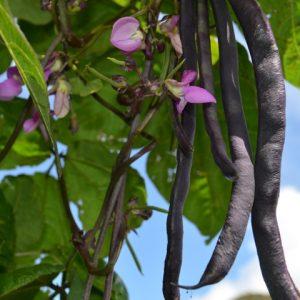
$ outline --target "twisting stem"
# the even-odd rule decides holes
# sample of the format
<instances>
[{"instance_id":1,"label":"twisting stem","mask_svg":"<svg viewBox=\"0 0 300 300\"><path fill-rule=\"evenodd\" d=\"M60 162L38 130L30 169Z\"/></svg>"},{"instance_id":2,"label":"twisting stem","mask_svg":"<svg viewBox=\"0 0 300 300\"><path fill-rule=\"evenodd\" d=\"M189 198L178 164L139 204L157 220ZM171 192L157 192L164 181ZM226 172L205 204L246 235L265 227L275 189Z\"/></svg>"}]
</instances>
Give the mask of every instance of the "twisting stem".
<instances>
[{"instance_id":1,"label":"twisting stem","mask_svg":"<svg viewBox=\"0 0 300 300\"><path fill-rule=\"evenodd\" d=\"M167 222L167 229L168 239L167 252L165 260L164 276L163 281L163 292L166 300L176 300L180 299L179 288L171 283L178 283L182 260L182 250L183 228L182 218L184 202L188 193L190 182L190 175L193 157L193 152L185 153L178 146L177 155L177 167L175 181L173 185L170 200L170 207ZM180 31L183 48L183 55L185 59L185 70L197 70L195 37L196 29L196 13L195 1L185 0L181 0L180 25ZM196 126L195 106L189 103L184 110L182 116L182 127L187 137L189 144L193 146Z\"/></svg>"},{"instance_id":2,"label":"twisting stem","mask_svg":"<svg viewBox=\"0 0 300 300\"><path fill-rule=\"evenodd\" d=\"M92 260L92 264L96 267L104 241L106 230L109 224L109 220L111 216L112 212L117 200L120 190L122 186L122 174L117 177L116 171L115 173L113 170L110 184L107 190L103 205L92 232L94 236L96 230L100 230L99 236L95 247L94 254ZM128 159L130 155L132 142L132 137L138 127L139 121L139 114L137 114L133 121L131 129L129 134L127 143L123 147L117 158L116 168L118 168L119 163L124 161ZM89 298L94 279L94 275L89 275L87 281L84 293L83 300L88 300Z\"/></svg>"},{"instance_id":3,"label":"twisting stem","mask_svg":"<svg viewBox=\"0 0 300 300\"><path fill-rule=\"evenodd\" d=\"M199 57L198 62L200 71L201 85L211 93L214 94L213 73L212 69L211 50L210 39L209 24L208 13L207 0L198 0L198 44L199 48L198 51ZM226 151L226 145L223 138L217 115L217 107L215 103L207 103L203 105L203 110L206 130L209 136L211 143L211 150L216 163L224 174L228 179L232 179L236 176L234 165L228 157Z\"/></svg>"}]
</instances>

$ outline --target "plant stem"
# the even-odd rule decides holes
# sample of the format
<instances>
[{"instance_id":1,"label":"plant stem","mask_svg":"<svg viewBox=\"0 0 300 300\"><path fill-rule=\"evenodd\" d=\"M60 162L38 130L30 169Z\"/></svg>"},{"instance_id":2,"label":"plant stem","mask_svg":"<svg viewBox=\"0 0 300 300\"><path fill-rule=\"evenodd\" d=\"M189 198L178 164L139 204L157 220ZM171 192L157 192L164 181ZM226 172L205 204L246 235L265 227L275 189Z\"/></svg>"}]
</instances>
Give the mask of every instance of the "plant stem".
<instances>
[{"instance_id":1,"label":"plant stem","mask_svg":"<svg viewBox=\"0 0 300 300\"><path fill-rule=\"evenodd\" d=\"M121 84L102 74L93 68L89 67L91 66L86 66L86 70L98 78L108 83L112 86L118 89L120 88L124 88L124 86L121 82Z\"/></svg>"},{"instance_id":2,"label":"plant stem","mask_svg":"<svg viewBox=\"0 0 300 300\"><path fill-rule=\"evenodd\" d=\"M17 122L13 131L9 138L4 147L0 153L0 163L3 161L8 154L10 150L11 150L13 146L23 127L23 124L25 120L28 116L32 108L33 104L31 99L29 98L26 102L26 103L22 111L21 112Z\"/></svg>"},{"instance_id":3,"label":"plant stem","mask_svg":"<svg viewBox=\"0 0 300 300\"><path fill-rule=\"evenodd\" d=\"M79 48L83 47L85 43L84 39L78 38L72 31L70 26L70 22L67 14L67 10L66 1L64 0L57 0L57 7L60 29L68 44L73 47L78 48Z\"/></svg>"},{"instance_id":4,"label":"plant stem","mask_svg":"<svg viewBox=\"0 0 300 300\"><path fill-rule=\"evenodd\" d=\"M109 273L106 277L105 284L103 300L108 300L111 298L112 286L113 286L114 268L116 262L119 256L123 243L125 235L124 222L124 215L123 211L124 199L126 183L126 173L122 177L122 184L119 193L118 199L115 208L114 226L112 235L110 249L108 265L109 267Z\"/></svg>"}]
</instances>

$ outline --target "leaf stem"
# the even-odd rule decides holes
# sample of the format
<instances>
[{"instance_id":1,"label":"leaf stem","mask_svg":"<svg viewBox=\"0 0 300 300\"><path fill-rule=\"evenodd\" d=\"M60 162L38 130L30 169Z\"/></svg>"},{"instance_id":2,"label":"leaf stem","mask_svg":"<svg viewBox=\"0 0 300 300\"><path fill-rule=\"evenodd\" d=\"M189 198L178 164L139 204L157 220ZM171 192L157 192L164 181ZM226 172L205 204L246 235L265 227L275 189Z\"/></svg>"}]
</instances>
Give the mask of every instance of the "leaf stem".
<instances>
[{"instance_id":1,"label":"leaf stem","mask_svg":"<svg viewBox=\"0 0 300 300\"><path fill-rule=\"evenodd\" d=\"M118 89L120 88L124 88L125 87L124 84L120 83L118 83L110 78L104 75L93 68L89 66L86 66L86 70L90 73L97 77L98 78L108 83L112 86Z\"/></svg>"}]
</instances>

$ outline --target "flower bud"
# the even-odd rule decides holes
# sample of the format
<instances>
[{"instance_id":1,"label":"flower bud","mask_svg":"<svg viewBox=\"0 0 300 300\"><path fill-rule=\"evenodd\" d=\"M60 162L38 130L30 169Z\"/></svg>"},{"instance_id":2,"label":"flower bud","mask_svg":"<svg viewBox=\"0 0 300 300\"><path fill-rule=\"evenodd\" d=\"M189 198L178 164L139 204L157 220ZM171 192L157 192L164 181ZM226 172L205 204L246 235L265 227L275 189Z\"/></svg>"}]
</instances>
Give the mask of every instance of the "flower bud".
<instances>
[{"instance_id":1,"label":"flower bud","mask_svg":"<svg viewBox=\"0 0 300 300\"><path fill-rule=\"evenodd\" d=\"M63 78L61 78L57 80L57 89L54 102L54 113L58 118L62 118L66 116L70 110L70 95L71 87L69 83Z\"/></svg>"}]
</instances>

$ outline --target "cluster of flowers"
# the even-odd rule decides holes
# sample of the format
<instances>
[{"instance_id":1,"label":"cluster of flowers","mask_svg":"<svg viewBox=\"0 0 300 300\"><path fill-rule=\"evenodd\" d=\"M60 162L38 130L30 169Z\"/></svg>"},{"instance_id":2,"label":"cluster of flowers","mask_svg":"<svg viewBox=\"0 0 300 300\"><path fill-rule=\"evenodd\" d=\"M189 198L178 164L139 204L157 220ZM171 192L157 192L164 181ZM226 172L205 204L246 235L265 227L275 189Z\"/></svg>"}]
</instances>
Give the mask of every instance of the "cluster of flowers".
<instances>
[{"instance_id":1,"label":"cluster of flowers","mask_svg":"<svg viewBox=\"0 0 300 300\"><path fill-rule=\"evenodd\" d=\"M16 97L20 95L22 91L23 82L17 67L9 67L6 73L7 75L7 79L0 83L0 100L8 102L12 100ZM54 88L56 92L55 91L54 107L54 111L53 113L56 117L61 118L65 117L68 113L70 109L69 97L70 91L70 86L64 77L65 76L61 76L56 80ZM48 84L51 76L60 70L61 66L61 62L60 59L56 53L54 53L53 57L48 64L44 69L44 74L45 80ZM23 125L24 131L28 133L36 129L41 123L40 115L37 110L33 110L31 118L26 120Z\"/></svg>"},{"instance_id":2,"label":"cluster of flowers","mask_svg":"<svg viewBox=\"0 0 300 300\"><path fill-rule=\"evenodd\" d=\"M119 49L129 58L135 52L145 48L145 34L141 28L140 23L135 17L124 17L117 20L113 26L110 40L112 45ZM197 79L197 72L192 70L185 70L181 81L177 81L173 79L167 79L164 83L166 87L175 99L178 112L182 113L187 103L207 103L216 101L213 95L204 89L190 84ZM0 83L0 100L5 101L10 101L19 95L22 91L23 81L16 67L10 67L7 71L7 79ZM70 91L70 87L64 76L60 76L56 81L54 86L56 93L54 103L54 115L60 119L67 115L70 109L69 97ZM163 19L160 23L160 31L169 38L172 45L178 56L182 56L182 46L178 28L179 16L170 16ZM52 58L44 70L45 81L49 84L49 79L54 73L59 72L61 65L58 55L54 54ZM34 111L31 118L25 121L23 126L25 132L30 132L39 126L41 122L39 113ZM86 1L72 1L73 4L83 3Z\"/></svg>"},{"instance_id":3,"label":"cluster of flowers","mask_svg":"<svg viewBox=\"0 0 300 300\"><path fill-rule=\"evenodd\" d=\"M169 79L165 80L165 85L171 94L175 97L176 105L178 112L181 114L187 103L205 103L216 102L214 96L204 89L196 86L190 85L192 83L197 79L197 72L192 70L187 70L183 72L182 80L180 82L173 79ZM134 52L142 49L145 47L144 42L144 37L145 35L141 29L139 21L133 17L123 17L116 21L113 27L110 41L114 46L122 51L125 55L129 56ZM169 17L165 17L160 23L160 31L169 38L172 45L178 56L182 56L182 46L178 28L179 16L173 16Z\"/></svg>"}]
</instances>

